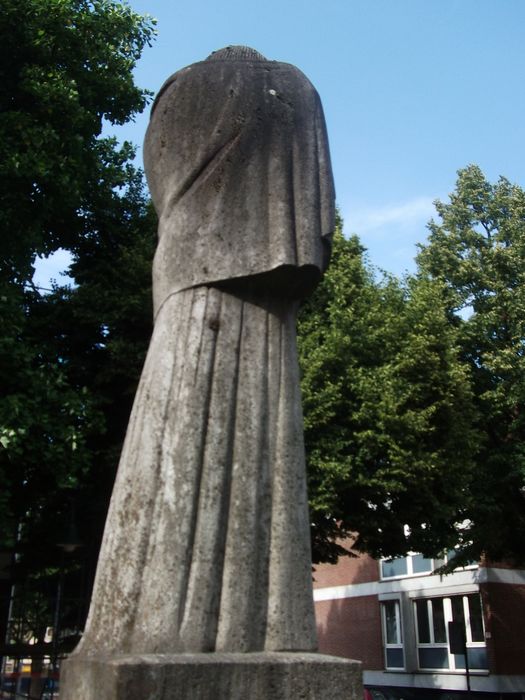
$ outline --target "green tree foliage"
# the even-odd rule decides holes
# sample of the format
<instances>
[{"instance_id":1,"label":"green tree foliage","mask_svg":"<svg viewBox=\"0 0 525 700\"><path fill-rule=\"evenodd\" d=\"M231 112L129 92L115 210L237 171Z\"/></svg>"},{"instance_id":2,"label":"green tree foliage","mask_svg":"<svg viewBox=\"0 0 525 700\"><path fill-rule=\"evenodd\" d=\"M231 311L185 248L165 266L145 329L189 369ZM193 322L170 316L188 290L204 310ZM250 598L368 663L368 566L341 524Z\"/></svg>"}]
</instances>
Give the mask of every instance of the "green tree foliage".
<instances>
[{"instance_id":1,"label":"green tree foliage","mask_svg":"<svg viewBox=\"0 0 525 700\"><path fill-rule=\"evenodd\" d=\"M110 495L130 412L152 329L151 265L156 241L157 219L144 191L140 172L135 172L125 195L115 199L112 210L104 210L94 226L96 234L85 237L76 250L70 270L78 284L76 288L63 292L53 305L53 321L61 357L67 359L67 371L70 382L75 386L86 386L102 424L100 429L86 434L86 445L90 459L89 477L79 484L83 520L90 523L92 544L91 561L95 563Z\"/></svg>"},{"instance_id":2,"label":"green tree foliage","mask_svg":"<svg viewBox=\"0 0 525 700\"><path fill-rule=\"evenodd\" d=\"M335 237L332 264L316 295L303 307L299 328L299 341L305 420L305 434L312 510L314 555L317 560L334 559L340 551L335 538L357 533L355 548L379 556L399 556L411 549L433 555L455 544L459 535L455 523L464 520L465 495L471 477L470 448L476 437L471 424L469 370L460 361L454 333L440 304L441 290L439 282L414 280L402 282L389 277L377 282L363 259L363 250L355 237L345 241L340 232Z\"/></svg>"},{"instance_id":3,"label":"green tree foliage","mask_svg":"<svg viewBox=\"0 0 525 700\"><path fill-rule=\"evenodd\" d=\"M23 283L31 282L35 255L47 255L60 247L71 248L85 231L85 214L97 206L101 192L126 183L126 169L122 166L132 154L129 143L118 149L113 138L99 138L104 120L113 124L122 124L144 108L148 93L134 86L132 70L145 44L151 42L152 24L125 6L110 0L2 0L0 15L0 164L2 254L2 278Z\"/></svg>"},{"instance_id":4,"label":"green tree foliage","mask_svg":"<svg viewBox=\"0 0 525 700\"><path fill-rule=\"evenodd\" d=\"M67 532L73 493L77 502L77 516L88 559L96 559L99 533L107 504L100 496L116 469L108 454L120 439L148 337L150 322L148 285L153 236L152 218L139 173L132 167L133 147L101 136L103 123L122 124L144 108L149 94L135 86L132 71L144 47L153 37L152 22L113 0L1 0L0 93L0 185L2 190L0 296L3 330L0 342L0 546L18 547L17 576L38 582L56 570L60 556L57 546ZM75 289L55 287L51 294L42 295L32 285L35 258L65 247L73 254L72 272L78 285Z\"/></svg>"},{"instance_id":5,"label":"green tree foliage","mask_svg":"<svg viewBox=\"0 0 525 700\"><path fill-rule=\"evenodd\" d=\"M37 600L48 601L38 622L40 630L53 624L59 569L67 568L60 617L61 649L70 649L76 638L66 636L82 628L112 486L131 405L151 330L151 261L155 240L156 221L142 188L140 173L136 173L124 196L115 196L112 207L99 216L96 235L86 237L76 253L71 269L79 284L73 288L56 288L53 293L38 297L29 313L21 343L38 350L39 374L30 373L31 391L38 393L30 401L22 383L16 394L20 406L15 415L5 415L4 425L15 426L19 439L18 449L9 443L3 453L5 474L10 479L3 494L9 507L1 513L10 526L2 531L4 544L16 545L18 560L15 575L18 608L25 609ZM58 545L70 539L72 508L76 516L76 537L83 545L74 555L63 555ZM49 403L49 394L39 395L49 387L55 402ZM14 398L15 389L5 402ZM21 377L13 377L14 386Z\"/></svg>"},{"instance_id":6,"label":"green tree foliage","mask_svg":"<svg viewBox=\"0 0 525 700\"><path fill-rule=\"evenodd\" d=\"M464 534L464 544L471 558L476 559L483 553L495 560L510 559L525 560L525 379L525 191L503 178L493 185L487 181L478 167L471 166L459 171L455 190L448 203L436 202L440 222L430 222L430 237L417 258L421 278L442 285L441 306L447 315L450 327L455 328L464 363L471 373L478 438L472 454L476 471L470 487L470 503L466 512L467 524Z\"/></svg>"}]
</instances>

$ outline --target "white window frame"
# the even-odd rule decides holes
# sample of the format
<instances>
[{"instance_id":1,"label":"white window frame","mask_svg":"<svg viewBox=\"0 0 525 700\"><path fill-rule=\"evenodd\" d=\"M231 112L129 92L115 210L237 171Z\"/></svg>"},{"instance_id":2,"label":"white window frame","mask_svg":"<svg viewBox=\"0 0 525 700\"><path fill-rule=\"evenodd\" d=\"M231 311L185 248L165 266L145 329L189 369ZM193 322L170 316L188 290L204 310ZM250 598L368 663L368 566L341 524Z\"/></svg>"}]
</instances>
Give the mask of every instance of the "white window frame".
<instances>
[{"instance_id":1,"label":"white window frame","mask_svg":"<svg viewBox=\"0 0 525 700\"><path fill-rule=\"evenodd\" d=\"M415 552L411 552L404 557L384 558L380 559L380 581L387 581L415 577L427 576L432 575L433 571L440 566L441 566L449 560L449 555L448 551L442 558L429 558L431 563L429 571L415 572L413 566L414 558L420 554ZM404 559L406 562L407 573L403 574L396 574L392 576L383 576L383 563L392 561L397 559ZM457 567L454 571L473 570L479 568L479 564L475 563L462 567Z\"/></svg>"},{"instance_id":2,"label":"white window frame","mask_svg":"<svg viewBox=\"0 0 525 700\"><path fill-rule=\"evenodd\" d=\"M465 593L446 596L437 596L413 599L416 642L418 652L417 657L418 666L419 670L426 671L440 672L455 671L465 672L465 668L456 668L455 655L450 652L448 634L448 625L453 619L451 597L462 597L464 619L465 623L467 651L473 648L486 648L486 641L476 642L472 641L472 632L468 599L470 595L474 595L474 593ZM441 668L421 666L419 662L419 648L443 648L447 650L448 663L448 667ZM443 606L446 642L434 642L434 628L432 600L443 600ZM430 638L431 642L420 642L419 637L419 631L417 611L417 602L427 601L427 617L429 625ZM474 673L479 672L484 673L489 668L470 670ZM484 618L482 613L481 620L483 627L483 635L485 636Z\"/></svg>"},{"instance_id":3,"label":"white window frame","mask_svg":"<svg viewBox=\"0 0 525 700\"><path fill-rule=\"evenodd\" d=\"M404 557L396 557L392 559L380 559L380 572L381 580L391 580L419 576L426 576L430 575L435 567L434 564L435 559L430 559L431 563L428 571L420 572L414 572L413 567L413 561L415 556L419 555L415 553L411 553ZM406 562L407 570L407 574L396 574L392 576L383 576L383 563L392 561L396 559L404 559Z\"/></svg>"},{"instance_id":4,"label":"white window frame","mask_svg":"<svg viewBox=\"0 0 525 700\"><path fill-rule=\"evenodd\" d=\"M403 630L401 614L401 604L399 599L392 598L380 601L381 609L381 615L383 642L385 670L404 671L406 667L406 657L403 640ZM387 641L387 631L386 606L394 604L396 628L396 637L398 641L395 643ZM403 666L388 666L387 649L401 649L403 654Z\"/></svg>"}]
</instances>

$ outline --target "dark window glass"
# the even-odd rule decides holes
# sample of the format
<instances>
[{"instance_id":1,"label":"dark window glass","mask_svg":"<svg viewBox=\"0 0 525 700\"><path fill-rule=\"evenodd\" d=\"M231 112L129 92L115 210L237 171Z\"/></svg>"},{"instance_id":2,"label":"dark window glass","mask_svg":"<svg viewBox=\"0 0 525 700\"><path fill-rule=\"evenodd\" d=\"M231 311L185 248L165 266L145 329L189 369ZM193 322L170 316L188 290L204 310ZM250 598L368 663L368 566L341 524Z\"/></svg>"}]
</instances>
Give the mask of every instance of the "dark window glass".
<instances>
[{"instance_id":1,"label":"dark window glass","mask_svg":"<svg viewBox=\"0 0 525 700\"><path fill-rule=\"evenodd\" d=\"M399 648L390 648L386 650L386 662L387 668L404 668L404 658L403 649Z\"/></svg>"},{"instance_id":2,"label":"dark window glass","mask_svg":"<svg viewBox=\"0 0 525 700\"><path fill-rule=\"evenodd\" d=\"M449 563L455 558L456 554L456 550L452 549L447 551L447 559Z\"/></svg>"},{"instance_id":3,"label":"dark window glass","mask_svg":"<svg viewBox=\"0 0 525 700\"><path fill-rule=\"evenodd\" d=\"M418 600L416 603L417 625L419 643L430 643L430 630L428 617L427 600Z\"/></svg>"},{"instance_id":4,"label":"dark window glass","mask_svg":"<svg viewBox=\"0 0 525 700\"><path fill-rule=\"evenodd\" d=\"M432 559L425 558L419 554L411 557L412 561L412 565L413 573L418 573L431 572L433 567L432 566Z\"/></svg>"},{"instance_id":5,"label":"dark window glass","mask_svg":"<svg viewBox=\"0 0 525 700\"><path fill-rule=\"evenodd\" d=\"M444 614L443 599L433 599L432 602L433 626L434 638L434 642L439 643L447 643L447 638Z\"/></svg>"},{"instance_id":6,"label":"dark window glass","mask_svg":"<svg viewBox=\"0 0 525 700\"><path fill-rule=\"evenodd\" d=\"M381 562L382 572L382 577L384 578L405 575L407 574L407 561L404 557Z\"/></svg>"},{"instance_id":7,"label":"dark window glass","mask_svg":"<svg viewBox=\"0 0 525 700\"><path fill-rule=\"evenodd\" d=\"M469 669L474 670L483 670L488 668L487 663L487 653L485 647L475 647L473 648L468 648L467 651L469 662ZM464 655L454 655L456 669L465 669L465 659Z\"/></svg>"},{"instance_id":8,"label":"dark window glass","mask_svg":"<svg viewBox=\"0 0 525 700\"><path fill-rule=\"evenodd\" d=\"M478 647L476 648L470 648L467 650L469 662L470 669L478 670L479 669L487 669L488 667L486 647Z\"/></svg>"},{"instance_id":9,"label":"dark window glass","mask_svg":"<svg viewBox=\"0 0 525 700\"><path fill-rule=\"evenodd\" d=\"M389 601L384 603L385 629L386 644L397 644L401 642L398 633L398 608L397 601Z\"/></svg>"},{"instance_id":10,"label":"dark window glass","mask_svg":"<svg viewBox=\"0 0 525 700\"><path fill-rule=\"evenodd\" d=\"M452 596L451 598L452 616L454 621L464 623L464 617L463 596Z\"/></svg>"},{"instance_id":11,"label":"dark window glass","mask_svg":"<svg viewBox=\"0 0 525 700\"><path fill-rule=\"evenodd\" d=\"M480 596L477 594L468 595L468 601L470 621L471 634L473 642L484 642L484 636L482 616L482 610Z\"/></svg>"},{"instance_id":12,"label":"dark window glass","mask_svg":"<svg viewBox=\"0 0 525 700\"><path fill-rule=\"evenodd\" d=\"M437 648L428 647L419 649L419 664L420 668L437 669L444 669L449 667L448 658L448 652L447 648Z\"/></svg>"},{"instance_id":13,"label":"dark window glass","mask_svg":"<svg viewBox=\"0 0 525 700\"><path fill-rule=\"evenodd\" d=\"M454 654L454 658L455 668L458 669L465 669L465 658L464 654ZM470 660L470 654L469 656L469 662Z\"/></svg>"}]
</instances>

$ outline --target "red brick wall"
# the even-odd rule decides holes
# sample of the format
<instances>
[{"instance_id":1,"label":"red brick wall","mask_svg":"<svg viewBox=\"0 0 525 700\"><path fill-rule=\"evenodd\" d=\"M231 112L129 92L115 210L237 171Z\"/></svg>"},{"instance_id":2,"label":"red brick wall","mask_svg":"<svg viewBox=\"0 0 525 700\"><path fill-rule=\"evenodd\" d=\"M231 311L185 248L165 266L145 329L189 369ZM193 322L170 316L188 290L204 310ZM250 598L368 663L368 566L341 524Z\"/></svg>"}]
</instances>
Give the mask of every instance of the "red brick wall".
<instances>
[{"instance_id":1,"label":"red brick wall","mask_svg":"<svg viewBox=\"0 0 525 700\"><path fill-rule=\"evenodd\" d=\"M319 564L314 567L314 588L320 588L377 581L379 580L379 563L368 555L365 554L354 557L346 556L340 557L337 564Z\"/></svg>"},{"instance_id":2,"label":"red brick wall","mask_svg":"<svg viewBox=\"0 0 525 700\"><path fill-rule=\"evenodd\" d=\"M355 659L363 662L363 669L370 670L379 670L384 669L381 633L380 608L377 596L374 595L316 602L315 606L319 644L319 651L323 653Z\"/></svg>"},{"instance_id":3,"label":"red brick wall","mask_svg":"<svg viewBox=\"0 0 525 700\"><path fill-rule=\"evenodd\" d=\"M504 583L485 583L480 586L485 612L486 633L490 634L487 644L489 658L490 672L497 674L514 674L523 675L525 671L525 585L516 585Z\"/></svg>"}]
</instances>

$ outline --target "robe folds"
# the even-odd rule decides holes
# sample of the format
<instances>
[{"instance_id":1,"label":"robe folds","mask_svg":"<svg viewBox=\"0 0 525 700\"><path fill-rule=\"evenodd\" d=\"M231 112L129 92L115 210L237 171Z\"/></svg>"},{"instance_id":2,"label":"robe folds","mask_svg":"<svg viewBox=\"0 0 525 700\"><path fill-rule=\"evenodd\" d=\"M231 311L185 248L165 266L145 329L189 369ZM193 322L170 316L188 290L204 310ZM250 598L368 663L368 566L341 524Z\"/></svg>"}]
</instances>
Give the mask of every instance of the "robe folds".
<instances>
[{"instance_id":1,"label":"robe folds","mask_svg":"<svg viewBox=\"0 0 525 700\"><path fill-rule=\"evenodd\" d=\"M295 337L296 303L267 296L252 298L204 286L171 295L159 311L130 421L112 498L86 632L77 653L165 653L218 651L311 650L316 648L313 606L301 410Z\"/></svg>"},{"instance_id":2,"label":"robe folds","mask_svg":"<svg viewBox=\"0 0 525 700\"><path fill-rule=\"evenodd\" d=\"M159 241L153 265L155 326L130 420L109 511L86 630L76 654L133 654L225 651L229 652L316 650L302 418L295 333L298 300L312 292L327 264L334 225L334 194L325 124L319 97L308 79L292 65L269 61L247 47L227 47L209 59L175 73L162 88L154 104L144 147L145 168L152 198L159 217Z\"/></svg>"}]
</instances>

